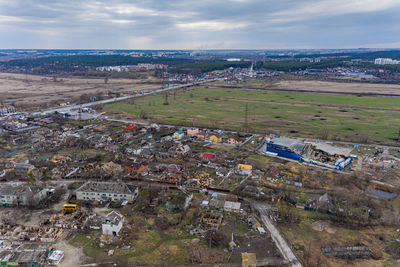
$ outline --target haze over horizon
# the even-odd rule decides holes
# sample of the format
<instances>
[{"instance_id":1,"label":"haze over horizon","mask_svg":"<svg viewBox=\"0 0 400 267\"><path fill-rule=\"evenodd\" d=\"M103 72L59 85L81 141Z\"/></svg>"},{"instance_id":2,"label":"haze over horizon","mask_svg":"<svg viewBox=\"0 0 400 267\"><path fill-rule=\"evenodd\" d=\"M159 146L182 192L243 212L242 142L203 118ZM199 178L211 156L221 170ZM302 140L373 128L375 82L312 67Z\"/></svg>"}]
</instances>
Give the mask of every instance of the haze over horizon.
<instances>
[{"instance_id":1,"label":"haze over horizon","mask_svg":"<svg viewBox=\"0 0 400 267\"><path fill-rule=\"evenodd\" d=\"M278 2L267 0L233 0L223 1L161 0L137 1L119 0L110 2L103 0L72 1L32 0L28 1L18 0L10 1L0 0L0 49L124 49L287 49L356 48L360 47L371 48L400 48L400 0L282 0Z\"/></svg>"}]
</instances>

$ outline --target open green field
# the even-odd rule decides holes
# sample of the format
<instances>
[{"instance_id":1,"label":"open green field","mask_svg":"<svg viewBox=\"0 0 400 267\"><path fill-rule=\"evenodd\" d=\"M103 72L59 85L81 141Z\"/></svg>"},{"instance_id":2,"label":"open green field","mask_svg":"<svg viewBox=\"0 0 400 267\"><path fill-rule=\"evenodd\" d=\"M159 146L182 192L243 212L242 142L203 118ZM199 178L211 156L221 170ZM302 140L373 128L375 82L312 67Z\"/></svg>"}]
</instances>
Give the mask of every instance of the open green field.
<instances>
[{"instance_id":1,"label":"open green field","mask_svg":"<svg viewBox=\"0 0 400 267\"><path fill-rule=\"evenodd\" d=\"M175 97L171 92L168 98L168 105L165 105L165 95L155 95L106 105L104 109L122 112L137 117L146 117L155 122L178 125L208 127L233 130L243 130L245 123L245 108L248 104L248 131L254 132L333 139L345 141L395 143L400 126L400 98L392 97L365 97L346 95L259 91L232 89L202 89L183 92L178 92Z\"/></svg>"}]
</instances>

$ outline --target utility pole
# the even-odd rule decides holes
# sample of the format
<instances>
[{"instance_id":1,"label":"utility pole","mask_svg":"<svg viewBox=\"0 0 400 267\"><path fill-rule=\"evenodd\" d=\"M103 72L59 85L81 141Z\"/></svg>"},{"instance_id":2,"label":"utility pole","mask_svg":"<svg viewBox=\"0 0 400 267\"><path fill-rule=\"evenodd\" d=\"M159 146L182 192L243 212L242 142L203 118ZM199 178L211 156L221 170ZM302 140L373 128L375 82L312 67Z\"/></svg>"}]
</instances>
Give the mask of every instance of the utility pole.
<instances>
[{"instance_id":1,"label":"utility pole","mask_svg":"<svg viewBox=\"0 0 400 267\"><path fill-rule=\"evenodd\" d=\"M399 128L397 141L400 142L400 128Z\"/></svg>"},{"instance_id":2,"label":"utility pole","mask_svg":"<svg viewBox=\"0 0 400 267\"><path fill-rule=\"evenodd\" d=\"M245 129L243 130L247 131L248 129L248 105L246 102L245 111L245 123L244 127Z\"/></svg>"},{"instance_id":3,"label":"utility pole","mask_svg":"<svg viewBox=\"0 0 400 267\"><path fill-rule=\"evenodd\" d=\"M168 101L168 93L165 93L165 100L164 105L168 105L169 104Z\"/></svg>"}]
</instances>

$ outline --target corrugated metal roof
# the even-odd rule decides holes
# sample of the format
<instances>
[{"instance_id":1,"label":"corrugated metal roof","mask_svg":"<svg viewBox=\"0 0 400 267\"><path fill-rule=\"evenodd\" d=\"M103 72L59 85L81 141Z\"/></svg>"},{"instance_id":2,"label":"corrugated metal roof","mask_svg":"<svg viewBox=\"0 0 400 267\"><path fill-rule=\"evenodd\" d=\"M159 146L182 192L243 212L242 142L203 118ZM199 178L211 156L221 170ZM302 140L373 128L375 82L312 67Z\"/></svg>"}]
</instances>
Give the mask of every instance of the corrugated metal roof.
<instances>
[{"instance_id":1,"label":"corrugated metal roof","mask_svg":"<svg viewBox=\"0 0 400 267\"><path fill-rule=\"evenodd\" d=\"M311 143L314 147L315 145L315 149L323 151L331 155L337 155L350 156L350 154L352 150L352 148L339 147L330 145L326 143Z\"/></svg>"},{"instance_id":2,"label":"corrugated metal roof","mask_svg":"<svg viewBox=\"0 0 400 267\"><path fill-rule=\"evenodd\" d=\"M269 142L280 146L289 148L290 149L299 154L301 154L303 151L306 145L303 141L295 139L284 137L280 137L278 138L274 138Z\"/></svg>"}]
</instances>

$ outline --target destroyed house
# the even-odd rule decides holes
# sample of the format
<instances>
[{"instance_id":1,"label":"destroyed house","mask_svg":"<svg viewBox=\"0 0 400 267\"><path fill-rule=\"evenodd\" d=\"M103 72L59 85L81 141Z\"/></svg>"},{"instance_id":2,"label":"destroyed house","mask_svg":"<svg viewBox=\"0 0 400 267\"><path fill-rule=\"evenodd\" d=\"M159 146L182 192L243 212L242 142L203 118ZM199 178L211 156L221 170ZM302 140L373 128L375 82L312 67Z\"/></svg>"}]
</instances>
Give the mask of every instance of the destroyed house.
<instances>
[{"instance_id":1,"label":"destroyed house","mask_svg":"<svg viewBox=\"0 0 400 267\"><path fill-rule=\"evenodd\" d=\"M187 135L190 136L196 136L200 132L198 128L193 128L195 129L188 129L187 131Z\"/></svg>"},{"instance_id":2,"label":"destroyed house","mask_svg":"<svg viewBox=\"0 0 400 267\"><path fill-rule=\"evenodd\" d=\"M220 135L216 134L215 135L211 135L209 138L210 141L214 143L221 143L222 141L222 137Z\"/></svg>"},{"instance_id":3,"label":"destroyed house","mask_svg":"<svg viewBox=\"0 0 400 267\"><path fill-rule=\"evenodd\" d=\"M241 204L242 203L238 202L225 201L224 206L224 211L229 212L233 212L238 213L240 210Z\"/></svg>"},{"instance_id":4,"label":"destroyed house","mask_svg":"<svg viewBox=\"0 0 400 267\"><path fill-rule=\"evenodd\" d=\"M266 143L266 147L265 152L275 153L279 156L287 158L296 160L300 160L302 155L306 149L307 146L303 141L295 139L284 137L278 137L280 138L275 138L270 140Z\"/></svg>"},{"instance_id":5,"label":"destroyed house","mask_svg":"<svg viewBox=\"0 0 400 267\"><path fill-rule=\"evenodd\" d=\"M17 248L0 250L0 266L36 266L34 267L46 266L46 260L49 254L49 245L44 243L40 243L32 244L25 243L25 244L18 246Z\"/></svg>"},{"instance_id":6,"label":"destroyed house","mask_svg":"<svg viewBox=\"0 0 400 267\"><path fill-rule=\"evenodd\" d=\"M191 149L189 145L181 145L183 146L179 146L176 150L176 154L182 155L186 155L186 154L190 153Z\"/></svg>"},{"instance_id":7,"label":"destroyed house","mask_svg":"<svg viewBox=\"0 0 400 267\"><path fill-rule=\"evenodd\" d=\"M216 156L214 153L204 153L201 158L203 159L210 160L214 159Z\"/></svg>"},{"instance_id":8,"label":"destroyed house","mask_svg":"<svg viewBox=\"0 0 400 267\"><path fill-rule=\"evenodd\" d=\"M0 205L9 205L16 206L20 205L24 206L30 205L34 205L38 204L41 200L45 199L47 196L48 189L44 189L37 186L22 185L14 186L7 185L5 186L0 186Z\"/></svg>"},{"instance_id":9,"label":"destroyed house","mask_svg":"<svg viewBox=\"0 0 400 267\"><path fill-rule=\"evenodd\" d=\"M203 226L205 226L205 228L212 230L218 230L218 229L221 224L223 217L224 216L220 213L216 212L211 212L207 211L203 213L200 220Z\"/></svg>"},{"instance_id":10,"label":"destroyed house","mask_svg":"<svg viewBox=\"0 0 400 267\"><path fill-rule=\"evenodd\" d=\"M89 181L76 190L76 196L77 200L90 201L95 201L104 202L109 201L120 202L127 201L131 203L137 198L138 194L138 187L128 185L122 182L103 182Z\"/></svg>"},{"instance_id":11,"label":"destroyed house","mask_svg":"<svg viewBox=\"0 0 400 267\"><path fill-rule=\"evenodd\" d=\"M183 166L175 164L169 164L167 167L168 172L171 173L178 173L182 172L184 168L183 167Z\"/></svg>"},{"instance_id":12,"label":"destroyed house","mask_svg":"<svg viewBox=\"0 0 400 267\"><path fill-rule=\"evenodd\" d=\"M184 131L180 130L179 130L173 134L172 138L175 139L180 139L184 137Z\"/></svg>"},{"instance_id":13,"label":"destroyed house","mask_svg":"<svg viewBox=\"0 0 400 267\"><path fill-rule=\"evenodd\" d=\"M231 137L227 139L226 143L228 144L237 145L241 143L242 142L238 141L235 139Z\"/></svg>"},{"instance_id":14,"label":"destroyed house","mask_svg":"<svg viewBox=\"0 0 400 267\"><path fill-rule=\"evenodd\" d=\"M119 213L115 211L112 211L112 212L108 214L102 224L102 231L103 235L105 235L118 236L121 229L123 225L124 217L124 216Z\"/></svg>"},{"instance_id":15,"label":"destroyed house","mask_svg":"<svg viewBox=\"0 0 400 267\"><path fill-rule=\"evenodd\" d=\"M206 136L207 138L207 133L203 131L200 131L196 136L198 141L199 139L200 141L205 140Z\"/></svg>"},{"instance_id":16,"label":"destroyed house","mask_svg":"<svg viewBox=\"0 0 400 267\"><path fill-rule=\"evenodd\" d=\"M139 175L148 173L148 163L144 161L142 162L138 162L130 161L132 162L128 162L125 167L125 170L131 173Z\"/></svg>"},{"instance_id":17,"label":"destroyed house","mask_svg":"<svg viewBox=\"0 0 400 267\"><path fill-rule=\"evenodd\" d=\"M242 254L242 267L256 267L257 265L257 261L256 254L254 253L249 253L245 252L243 253Z\"/></svg>"},{"instance_id":18,"label":"destroyed house","mask_svg":"<svg viewBox=\"0 0 400 267\"><path fill-rule=\"evenodd\" d=\"M124 128L124 131L136 131L137 127L138 126L134 123L130 123L129 125Z\"/></svg>"}]
</instances>

